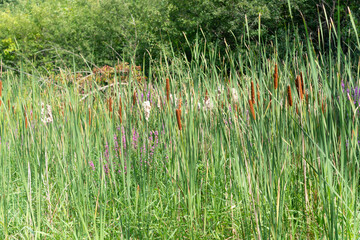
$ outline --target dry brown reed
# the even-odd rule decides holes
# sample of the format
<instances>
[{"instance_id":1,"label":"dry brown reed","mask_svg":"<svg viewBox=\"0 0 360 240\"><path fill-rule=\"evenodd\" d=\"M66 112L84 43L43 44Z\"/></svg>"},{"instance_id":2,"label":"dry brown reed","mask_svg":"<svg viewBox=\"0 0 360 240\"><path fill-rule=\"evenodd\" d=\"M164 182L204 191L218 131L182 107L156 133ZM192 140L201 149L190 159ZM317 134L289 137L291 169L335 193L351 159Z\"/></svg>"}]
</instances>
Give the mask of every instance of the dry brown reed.
<instances>
[{"instance_id":1,"label":"dry brown reed","mask_svg":"<svg viewBox=\"0 0 360 240\"><path fill-rule=\"evenodd\" d=\"M287 89L288 95L288 102L290 107L293 106L292 98L291 93L291 89L290 84Z\"/></svg>"},{"instance_id":2,"label":"dry brown reed","mask_svg":"<svg viewBox=\"0 0 360 240\"><path fill-rule=\"evenodd\" d=\"M274 89L276 90L278 87L278 68L277 64L275 64L274 79Z\"/></svg>"},{"instance_id":3,"label":"dry brown reed","mask_svg":"<svg viewBox=\"0 0 360 240\"><path fill-rule=\"evenodd\" d=\"M255 113L252 100L250 98L249 101L249 105L251 113L251 114L254 120L256 119Z\"/></svg>"}]
</instances>

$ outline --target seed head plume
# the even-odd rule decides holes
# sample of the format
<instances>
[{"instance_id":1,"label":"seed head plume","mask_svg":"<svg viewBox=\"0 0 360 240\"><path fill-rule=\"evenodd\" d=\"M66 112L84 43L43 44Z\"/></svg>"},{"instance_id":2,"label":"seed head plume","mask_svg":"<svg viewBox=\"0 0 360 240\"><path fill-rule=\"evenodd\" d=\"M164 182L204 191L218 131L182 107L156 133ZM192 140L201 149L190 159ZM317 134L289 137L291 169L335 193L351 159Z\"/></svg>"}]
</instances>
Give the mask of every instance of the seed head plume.
<instances>
[{"instance_id":1,"label":"seed head plume","mask_svg":"<svg viewBox=\"0 0 360 240\"><path fill-rule=\"evenodd\" d=\"M290 84L287 89L288 95L288 102L290 107L293 106L292 98L291 93L291 89Z\"/></svg>"},{"instance_id":2,"label":"seed head plume","mask_svg":"<svg viewBox=\"0 0 360 240\"><path fill-rule=\"evenodd\" d=\"M250 98L249 100L249 105L252 116L255 121L256 118L255 113L252 100Z\"/></svg>"},{"instance_id":3,"label":"seed head plume","mask_svg":"<svg viewBox=\"0 0 360 240\"><path fill-rule=\"evenodd\" d=\"M278 68L277 64L275 64L274 79L274 89L276 90L278 87Z\"/></svg>"}]
</instances>

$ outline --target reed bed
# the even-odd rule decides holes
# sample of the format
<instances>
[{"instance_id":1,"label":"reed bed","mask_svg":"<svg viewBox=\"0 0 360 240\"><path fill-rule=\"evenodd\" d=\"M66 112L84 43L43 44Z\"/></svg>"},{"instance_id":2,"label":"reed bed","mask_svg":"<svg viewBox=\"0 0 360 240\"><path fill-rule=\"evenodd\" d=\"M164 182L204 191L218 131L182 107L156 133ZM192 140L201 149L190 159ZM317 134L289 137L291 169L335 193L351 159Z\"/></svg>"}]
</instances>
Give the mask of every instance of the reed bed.
<instances>
[{"instance_id":1,"label":"reed bed","mask_svg":"<svg viewBox=\"0 0 360 240\"><path fill-rule=\"evenodd\" d=\"M340 48L337 55L330 51L316 57L311 44L307 42L304 48L287 49L281 62L276 54L270 55L260 47L248 43L246 52L229 51L225 56L219 56L215 47L198 43L194 48L191 62L174 54L162 64L153 64L147 82L140 83L134 78L123 84L115 84L106 91L94 91L86 97L73 85L57 82L53 79L43 82L44 76L20 74L5 70L2 76L2 100L9 103L0 105L0 239L258 239L355 239L360 235L359 202L359 129L358 97L359 71L356 58L353 62ZM298 87L299 101L291 94L295 73L303 72L294 84ZM258 102L255 115L255 83L257 83ZM287 104L296 106L298 114L288 110ZM109 113L115 114L117 106L119 117L112 117ZM306 105L300 102L306 92ZM271 52L280 52L276 44ZM13 114L13 107L22 114ZM182 96L178 102L175 96ZM340 65L333 67L334 62Z\"/></svg>"}]
</instances>

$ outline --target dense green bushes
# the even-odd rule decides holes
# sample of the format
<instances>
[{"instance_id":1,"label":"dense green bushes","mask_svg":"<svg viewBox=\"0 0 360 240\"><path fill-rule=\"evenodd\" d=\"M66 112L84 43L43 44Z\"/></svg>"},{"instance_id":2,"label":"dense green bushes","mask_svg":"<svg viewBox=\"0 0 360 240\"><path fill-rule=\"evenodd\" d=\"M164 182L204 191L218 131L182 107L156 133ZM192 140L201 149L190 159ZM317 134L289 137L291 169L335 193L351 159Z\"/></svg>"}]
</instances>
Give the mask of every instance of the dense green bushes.
<instances>
[{"instance_id":1,"label":"dense green bushes","mask_svg":"<svg viewBox=\"0 0 360 240\"><path fill-rule=\"evenodd\" d=\"M258 40L259 14L261 14L261 33L262 39L273 40L276 33L280 38L288 33L286 29L290 26L303 25L300 11L304 14L315 41L319 23L324 25L326 17L336 19L336 4L329 0L324 1L304 0L281 1L273 0L269 1L261 0L254 1L236 0L191 0L187 1L177 0L148 0L140 1L118 0L58 0L46 1L40 0L28 1L20 0L0 2L0 56L7 65L17 65L20 60L27 59L27 65L44 68L52 72L56 67L72 65L75 61L77 67L86 67L84 59L98 65L113 64L119 58L125 57L127 61L135 60L138 64L143 61L144 56L148 59L150 55L155 58L162 50L170 51L172 46L177 50L188 51L190 48L184 37L185 33L190 43L198 36L201 27L208 42L219 42L220 50L225 48L224 39L232 48L239 47L239 43L247 34L254 42ZM346 18L346 6L354 3L341 1L342 20ZM317 3L325 3L326 15L322 9ZM356 16L360 10L351 6ZM299 34L304 34L303 27ZM247 22L249 32L245 27ZM347 24L343 20L341 24Z\"/></svg>"}]
</instances>

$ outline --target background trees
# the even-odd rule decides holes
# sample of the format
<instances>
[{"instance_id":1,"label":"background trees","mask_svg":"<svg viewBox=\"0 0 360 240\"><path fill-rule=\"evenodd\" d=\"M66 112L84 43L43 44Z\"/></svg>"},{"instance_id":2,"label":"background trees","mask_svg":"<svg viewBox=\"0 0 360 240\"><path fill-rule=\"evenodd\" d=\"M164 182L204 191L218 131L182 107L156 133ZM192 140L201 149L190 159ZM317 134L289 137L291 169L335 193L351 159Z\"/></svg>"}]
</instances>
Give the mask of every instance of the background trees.
<instances>
[{"instance_id":1,"label":"background trees","mask_svg":"<svg viewBox=\"0 0 360 240\"><path fill-rule=\"evenodd\" d=\"M156 56L163 50L185 51L190 48L185 40L184 33L190 44L199 36L201 28L207 42L218 43L220 51L225 48L224 39L230 47L241 47L239 43L247 33L245 25L247 20L250 37L255 44L258 40L259 18L261 14L261 35L263 41L269 42L276 37L280 38L284 37L289 29L298 30L301 36L305 34L302 16L306 19L307 25L313 40L316 44L318 31L321 26L325 36L329 28L330 18L337 25L337 7L339 6L341 29L350 29L344 26L349 24L347 6L351 8L356 20L359 19L360 9L353 1L319 0L203 0L145 0L141 1L119 0L36 0L32 1L16 0L2 0L0 4L0 56L7 65L15 65L21 60L28 59L33 65L52 71L61 64L73 63L74 58L84 58L97 64L113 64L116 59L123 57L140 62L151 55ZM344 43L354 40L348 32L343 32Z\"/></svg>"}]
</instances>

